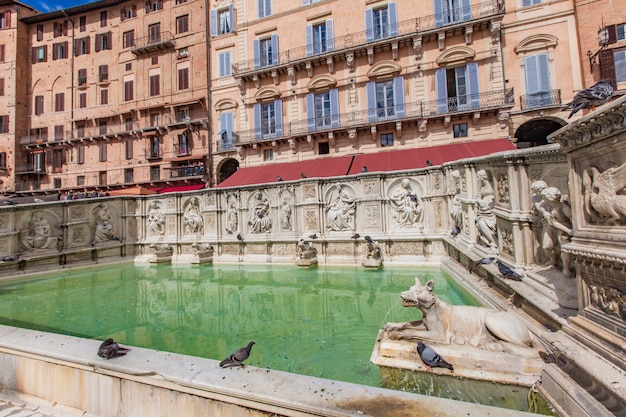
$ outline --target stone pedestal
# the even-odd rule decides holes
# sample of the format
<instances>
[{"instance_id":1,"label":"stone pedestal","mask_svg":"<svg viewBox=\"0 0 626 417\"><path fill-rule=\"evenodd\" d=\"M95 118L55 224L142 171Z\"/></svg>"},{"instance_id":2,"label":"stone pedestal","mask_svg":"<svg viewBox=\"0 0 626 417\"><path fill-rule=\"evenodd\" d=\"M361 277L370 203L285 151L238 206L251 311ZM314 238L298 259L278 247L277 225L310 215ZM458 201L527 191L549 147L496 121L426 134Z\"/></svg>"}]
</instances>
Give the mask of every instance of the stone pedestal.
<instances>
[{"instance_id":1,"label":"stone pedestal","mask_svg":"<svg viewBox=\"0 0 626 417\"><path fill-rule=\"evenodd\" d=\"M382 259L378 259L368 258L369 259L364 259L361 263L361 264L364 268L371 269L377 269L382 268L383 264Z\"/></svg>"},{"instance_id":2,"label":"stone pedestal","mask_svg":"<svg viewBox=\"0 0 626 417\"><path fill-rule=\"evenodd\" d=\"M193 264L197 264L212 263L213 261L213 256L214 252L213 248L205 250L200 251L200 250L195 253L193 258L192 259L191 263Z\"/></svg>"}]
</instances>

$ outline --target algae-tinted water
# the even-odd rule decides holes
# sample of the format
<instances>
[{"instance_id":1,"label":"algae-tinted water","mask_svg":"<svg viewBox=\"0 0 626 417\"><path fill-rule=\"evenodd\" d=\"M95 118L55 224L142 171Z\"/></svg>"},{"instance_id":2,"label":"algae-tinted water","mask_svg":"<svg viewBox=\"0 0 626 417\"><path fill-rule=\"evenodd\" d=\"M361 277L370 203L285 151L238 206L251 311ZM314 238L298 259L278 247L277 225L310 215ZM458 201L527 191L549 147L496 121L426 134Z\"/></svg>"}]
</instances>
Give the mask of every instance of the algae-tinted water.
<instances>
[{"instance_id":1,"label":"algae-tinted water","mask_svg":"<svg viewBox=\"0 0 626 417\"><path fill-rule=\"evenodd\" d=\"M249 341L256 342L247 364L272 369L373 386L380 386L380 370L369 362L376 336L383 323L391 321L408 321L422 318L418 310L401 307L399 294L413 285L416 275L424 282L432 278L435 282L435 292L444 300L452 304L477 305L475 300L438 268L387 268L375 271L354 267L323 267L308 269L271 265L230 265L187 267L164 265L145 267L122 265L53 274L48 277L0 282L0 323L102 340L111 337L122 344L185 354L220 360Z\"/></svg>"}]
</instances>

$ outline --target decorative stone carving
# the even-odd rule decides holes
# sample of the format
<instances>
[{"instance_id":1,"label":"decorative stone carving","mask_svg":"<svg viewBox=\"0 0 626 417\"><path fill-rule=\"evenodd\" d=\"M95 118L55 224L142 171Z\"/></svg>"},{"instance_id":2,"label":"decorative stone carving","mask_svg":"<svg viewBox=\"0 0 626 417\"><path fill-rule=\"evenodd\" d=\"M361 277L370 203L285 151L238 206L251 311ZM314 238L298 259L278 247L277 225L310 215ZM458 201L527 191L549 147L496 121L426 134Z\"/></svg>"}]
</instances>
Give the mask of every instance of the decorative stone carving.
<instances>
[{"instance_id":1,"label":"decorative stone carving","mask_svg":"<svg viewBox=\"0 0 626 417\"><path fill-rule=\"evenodd\" d=\"M345 185L340 183L335 183L330 189L328 196L330 201L325 209L327 213L327 228L333 231L353 230L354 226L354 219L356 208L355 196L351 193Z\"/></svg>"},{"instance_id":2,"label":"decorative stone carving","mask_svg":"<svg viewBox=\"0 0 626 417\"><path fill-rule=\"evenodd\" d=\"M299 267L308 267L316 265L318 263L317 254L317 249L313 245L311 241L304 239L300 239L297 244L298 254L298 258L295 264Z\"/></svg>"},{"instance_id":3,"label":"decorative stone carving","mask_svg":"<svg viewBox=\"0 0 626 417\"><path fill-rule=\"evenodd\" d=\"M560 190L555 187L547 187L541 191L542 200L540 212L544 215L543 220L544 224L542 238L542 247L548 263L556 266L560 257L561 262L562 271L565 276L571 276L571 269L570 265L571 257L568 253L561 250L562 245L569 242L573 234L571 216L571 208L567 202L562 200L562 196Z\"/></svg>"},{"instance_id":4,"label":"decorative stone carving","mask_svg":"<svg viewBox=\"0 0 626 417\"><path fill-rule=\"evenodd\" d=\"M626 295L618 289L611 287L604 287L596 285L592 285L589 287L590 293L590 300L592 305L601 310L606 314L619 317L624 321L626 321Z\"/></svg>"},{"instance_id":5,"label":"decorative stone carving","mask_svg":"<svg viewBox=\"0 0 626 417\"><path fill-rule=\"evenodd\" d=\"M204 220L200 210L200 200L196 197L191 197L185 204L183 219L184 219L184 235L197 234L204 234Z\"/></svg>"},{"instance_id":6,"label":"decorative stone carving","mask_svg":"<svg viewBox=\"0 0 626 417\"><path fill-rule=\"evenodd\" d=\"M378 241L372 239L367 236L365 237L366 243L366 247L367 251L366 255L366 259L363 259L362 266L368 268L380 268L383 262L383 254Z\"/></svg>"},{"instance_id":7,"label":"decorative stone carving","mask_svg":"<svg viewBox=\"0 0 626 417\"><path fill-rule=\"evenodd\" d=\"M49 249L54 248L57 243L58 237L53 236L53 229L48 219L47 219L42 211L35 211L31 214L31 218L28 223L27 228L21 231L20 236L21 241L26 250L30 251L42 249Z\"/></svg>"},{"instance_id":8,"label":"decorative stone carving","mask_svg":"<svg viewBox=\"0 0 626 417\"><path fill-rule=\"evenodd\" d=\"M84 217L84 206L82 205L76 205L71 207L70 211L70 215L72 219L79 219Z\"/></svg>"},{"instance_id":9,"label":"decorative stone carving","mask_svg":"<svg viewBox=\"0 0 626 417\"><path fill-rule=\"evenodd\" d=\"M148 214L146 226L148 234L148 236L160 236L165 234L166 227L165 220L165 215L162 208L162 202L154 200L150 204L150 208Z\"/></svg>"},{"instance_id":10,"label":"decorative stone carving","mask_svg":"<svg viewBox=\"0 0 626 417\"><path fill-rule=\"evenodd\" d=\"M449 213L452 220L453 230L453 235L456 236L460 234L463 230L463 209L461 199L460 201L461 186L460 182L461 178L460 172L458 170L454 170L451 172L451 176L453 183L454 193L450 201Z\"/></svg>"},{"instance_id":11,"label":"decorative stone carving","mask_svg":"<svg viewBox=\"0 0 626 417\"><path fill-rule=\"evenodd\" d=\"M316 189L315 185L309 184L303 186L303 191L304 199L315 199L316 195Z\"/></svg>"},{"instance_id":12,"label":"decorative stone carving","mask_svg":"<svg viewBox=\"0 0 626 417\"><path fill-rule=\"evenodd\" d=\"M0 230L4 230L7 228L8 224L8 215L0 215Z\"/></svg>"},{"instance_id":13,"label":"decorative stone carving","mask_svg":"<svg viewBox=\"0 0 626 417\"><path fill-rule=\"evenodd\" d=\"M626 224L626 194L623 193L626 186L626 162L618 166L608 168L603 170L596 166L589 166L583 172L583 181L584 211L586 219L589 223L604 225L622 225Z\"/></svg>"},{"instance_id":14,"label":"decorative stone carving","mask_svg":"<svg viewBox=\"0 0 626 417\"><path fill-rule=\"evenodd\" d=\"M235 197L230 197L228 200L228 206L226 216L226 223L227 227L226 231L231 233L234 231L238 230L239 223L238 222L238 213L236 201Z\"/></svg>"},{"instance_id":15,"label":"decorative stone carving","mask_svg":"<svg viewBox=\"0 0 626 417\"><path fill-rule=\"evenodd\" d=\"M81 243L85 242L85 235L83 227L76 227L72 229L72 242L75 243Z\"/></svg>"},{"instance_id":16,"label":"decorative stone carving","mask_svg":"<svg viewBox=\"0 0 626 417\"><path fill-rule=\"evenodd\" d=\"M477 206L476 224L478 233L478 239L477 243L489 247L493 251L497 250L496 233L496 216L493 211L494 205L494 191L486 171L484 170L478 170L477 175L479 183L479 194L476 202Z\"/></svg>"},{"instance_id":17,"label":"decorative stone carving","mask_svg":"<svg viewBox=\"0 0 626 417\"><path fill-rule=\"evenodd\" d=\"M291 231L293 227L292 222L292 208L287 197L283 197L281 204L280 211L280 224L281 230L287 231Z\"/></svg>"},{"instance_id":18,"label":"decorative stone carving","mask_svg":"<svg viewBox=\"0 0 626 417\"><path fill-rule=\"evenodd\" d=\"M270 204L269 200L261 191L257 191L254 195L253 199L250 204L251 204L250 214L248 220L248 224L250 228L250 233L256 234L270 232L272 227L272 220L270 216Z\"/></svg>"},{"instance_id":19,"label":"decorative stone carving","mask_svg":"<svg viewBox=\"0 0 626 417\"><path fill-rule=\"evenodd\" d=\"M311 230L309 231L318 230L318 220L317 211L315 210L306 210L305 213L305 220L306 230Z\"/></svg>"},{"instance_id":20,"label":"decorative stone carving","mask_svg":"<svg viewBox=\"0 0 626 417\"><path fill-rule=\"evenodd\" d=\"M115 232L115 227L112 221L108 203L102 203L95 207L94 212L95 220L94 239L93 243L95 243L113 240L119 240Z\"/></svg>"},{"instance_id":21,"label":"decorative stone carving","mask_svg":"<svg viewBox=\"0 0 626 417\"><path fill-rule=\"evenodd\" d=\"M507 230L503 228L501 231L501 248L503 253L510 256L514 256L514 241L513 234L511 230Z\"/></svg>"},{"instance_id":22,"label":"decorative stone carving","mask_svg":"<svg viewBox=\"0 0 626 417\"><path fill-rule=\"evenodd\" d=\"M508 175L503 173L498 175L497 180L498 200L499 202L507 205L510 203L509 186Z\"/></svg>"},{"instance_id":23,"label":"decorative stone carving","mask_svg":"<svg viewBox=\"0 0 626 417\"><path fill-rule=\"evenodd\" d=\"M513 312L496 310L483 307L450 305L439 299L433 292L434 284L432 280L423 285L416 276L415 284L407 291L401 293L402 307L411 307L419 309L423 314L423 319L417 322L393 323L388 323L384 326L384 330L391 339L403 339L428 341L445 344L469 345L494 352L498 351L512 353L522 356L535 356L534 343L527 327Z\"/></svg>"},{"instance_id":24,"label":"decorative stone carving","mask_svg":"<svg viewBox=\"0 0 626 417\"><path fill-rule=\"evenodd\" d=\"M154 243L148 246L154 251L154 256L149 259L149 263L167 263L171 262L173 252L173 248L170 244L166 243Z\"/></svg>"},{"instance_id":25,"label":"decorative stone carving","mask_svg":"<svg viewBox=\"0 0 626 417\"><path fill-rule=\"evenodd\" d=\"M410 180L408 178L404 178L390 197L391 209L391 214L396 222L395 228L421 228L423 220L423 208L420 204L420 199L412 189Z\"/></svg>"},{"instance_id":26,"label":"decorative stone carving","mask_svg":"<svg viewBox=\"0 0 626 417\"><path fill-rule=\"evenodd\" d=\"M374 180L364 180L362 183L363 192L368 195L373 195L378 193L378 181Z\"/></svg>"}]
</instances>

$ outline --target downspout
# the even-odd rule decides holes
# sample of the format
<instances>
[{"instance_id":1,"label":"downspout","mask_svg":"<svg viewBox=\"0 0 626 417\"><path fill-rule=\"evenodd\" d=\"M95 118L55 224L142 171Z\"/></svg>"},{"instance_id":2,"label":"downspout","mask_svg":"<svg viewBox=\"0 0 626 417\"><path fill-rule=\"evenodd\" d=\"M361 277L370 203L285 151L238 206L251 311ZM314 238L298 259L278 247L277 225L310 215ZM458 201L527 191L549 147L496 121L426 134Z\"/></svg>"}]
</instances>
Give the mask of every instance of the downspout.
<instances>
[{"instance_id":1,"label":"downspout","mask_svg":"<svg viewBox=\"0 0 626 417\"><path fill-rule=\"evenodd\" d=\"M65 9L63 9L62 12L72 25L71 36L71 41L67 51L70 57L70 68L71 74L70 78L71 82L70 87L71 92L70 103L70 123L72 124L71 129L73 132L74 108L74 97L75 93L74 88L74 54L75 32L75 24L74 20L70 18Z\"/></svg>"},{"instance_id":2,"label":"downspout","mask_svg":"<svg viewBox=\"0 0 626 417\"><path fill-rule=\"evenodd\" d=\"M207 98L206 102L207 108L207 133L208 155L208 165L207 169L208 173L208 188L214 188L213 173L213 163L212 136L212 97L210 89L211 89L211 66L210 27L210 19L209 0L205 0L205 15L207 18L207 23L205 26L205 32L206 40L205 44L206 50L206 58L207 66L206 70L207 92Z\"/></svg>"}]
</instances>

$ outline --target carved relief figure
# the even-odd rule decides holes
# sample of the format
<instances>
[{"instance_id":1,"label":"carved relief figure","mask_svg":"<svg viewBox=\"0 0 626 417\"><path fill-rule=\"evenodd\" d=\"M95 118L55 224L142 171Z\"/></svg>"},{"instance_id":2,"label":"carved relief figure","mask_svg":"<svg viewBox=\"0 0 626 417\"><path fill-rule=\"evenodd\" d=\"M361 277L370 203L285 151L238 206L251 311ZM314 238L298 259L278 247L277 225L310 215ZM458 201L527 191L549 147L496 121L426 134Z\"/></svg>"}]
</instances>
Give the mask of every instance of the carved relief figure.
<instances>
[{"instance_id":1,"label":"carved relief figure","mask_svg":"<svg viewBox=\"0 0 626 417\"><path fill-rule=\"evenodd\" d=\"M228 207L227 212L227 231L234 231L238 229L238 214L236 204L234 200L231 200Z\"/></svg>"},{"instance_id":2,"label":"carved relief figure","mask_svg":"<svg viewBox=\"0 0 626 417\"><path fill-rule=\"evenodd\" d=\"M317 255L317 249L313 245L311 241L303 239L299 239L297 247L298 247L298 255L300 259L314 259Z\"/></svg>"},{"instance_id":3,"label":"carved relief figure","mask_svg":"<svg viewBox=\"0 0 626 417\"><path fill-rule=\"evenodd\" d=\"M203 218L200 212L200 200L196 197L192 197L189 201L184 213L185 234L204 233L204 223Z\"/></svg>"},{"instance_id":4,"label":"carved relief figure","mask_svg":"<svg viewBox=\"0 0 626 417\"><path fill-rule=\"evenodd\" d=\"M499 201L502 203L510 203L509 187L508 176L504 174L499 174L497 182Z\"/></svg>"},{"instance_id":5,"label":"carved relief figure","mask_svg":"<svg viewBox=\"0 0 626 417\"><path fill-rule=\"evenodd\" d=\"M420 205L418 196L412 190L409 178L404 178L400 185L390 198L392 209L392 216L397 222L396 228L409 228L421 226L423 218L423 209Z\"/></svg>"},{"instance_id":6,"label":"carved relief figure","mask_svg":"<svg viewBox=\"0 0 626 417\"><path fill-rule=\"evenodd\" d=\"M463 231L463 211L462 204L460 198L461 189L460 174L459 170L455 170L451 172L451 176L453 180L455 190L452 198L450 204L449 214L452 219L453 227L453 233L455 236L459 234Z\"/></svg>"},{"instance_id":7,"label":"carved relief figure","mask_svg":"<svg viewBox=\"0 0 626 417\"><path fill-rule=\"evenodd\" d=\"M383 262L383 256L382 251L378 242L378 241L374 240L370 238L366 237L366 241L367 253L366 258L375 260Z\"/></svg>"},{"instance_id":8,"label":"carved relief figure","mask_svg":"<svg viewBox=\"0 0 626 417\"><path fill-rule=\"evenodd\" d=\"M555 187L546 187L541 193L543 200L542 207L544 210L544 225L542 239L542 247L549 263L552 265L557 265L560 256L562 267L562 271L565 276L570 276L570 255L565 252L561 251L562 244L569 242L573 234L571 216L571 208L567 202L562 200L561 191Z\"/></svg>"},{"instance_id":9,"label":"carved relief figure","mask_svg":"<svg viewBox=\"0 0 626 417\"><path fill-rule=\"evenodd\" d=\"M619 317L626 322L626 294L615 288L609 287L599 287L596 285L590 285L590 298L591 304L609 315L614 315Z\"/></svg>"},{"instance_id":10,"label":"carved relief figure","mask_svg":"<svg viewBox=\"0 0 626 417\"><path fill-rule=\"evenodd\" d=\"M619 166L609 168L601 172L598 168L591 166L587 168L583 171L583 184L584 206L586 214L595 222L613 224L623 223L626 218L626 163Z\"/></svg>"},{"instance_id":11,"label":"carved relief figure","mask_svg":"<svg viewBox=\"0 0 626 417\"><path fill-rule=\"evenodd\" d=\"M280 211L281 218L280 216L281 228L283 230L292 230L292 225L291 221L292 209L287 199L283 199Z\"/></svg>"},{"instance_id":12,"label":"carved relief figure","mask_svg":"<svg viewBox=\"0 0 626 417\"><path fill-rule=\"evenodd\" d=\"M28 224L28 228L21 233L21 240L25 247L30 250L51 248L57 243L57 238L52 236L52 228L48 220L46 219L41 211L36 211L31 214L31 219Z\"/></svg>"},{"instance_id":13,"label":"carved relief figure","mask_svg":"<svg viewBox=\"0 0 626 417\"><path fill-rule=\"evenodd\" d=\"M477 173L480 188L477 203L478 207L476 220L476 224L478 231L478 243L493 249L497 249L496 234L496 216L493 211L494 205L494 190L489 180L488 173L484 170L479 170Z\"/></svg>"},{"instance_id":14,"label":"carved relief figure","mask_svg":"<svg viewBox=\"0 0 626 417\"><path fill-rule=\"evenodd\" d=\"M327 214L327 228L328 228L334 231L351 230L353 228L354 220L354 216L356 208L355 197L345 189L344 185L338 183L333 186L334 190L331 193L331 201L326 208Z\"/></svg>"},{"instance_id":15,"label":"carved relief figure","mask_svg":"<svg viewBox=\"0 0 626 417\"><path fill-rule=\"evenodd\" d=\"M111 240L118 240L118 238L114 232L114 226L111 220L111 216L108 204L106 203L102 203L95 208L95 216L96 222L94 234L94 242L99 242Z\"/></svg>"},{"instance_id":16,"label":"carved relief figure","mask_svg":"<svg viewBox=\"0 0 626 417\"><path fill-rule=\"evenodd\" d=\"M248 224L250 227L250 233L263 233L271 231L272 221L270 216L270 204L268 199L264 197L261 192L256 192L254 197L252 209L250 212L250 216L248 220Z\"/></svg>"},{"instance_id":17,"label":"carved relief figure","mask_svg":"<svg viewBox=\"0 0 626 417\"><path fill-rule=\"evenodd\" d=\"M165 232L165 216L161 208L160 204L156 201L151 201L150 208L148 214L147 223L148 235L163 235Z\"/></svg>"}]
</instances>

